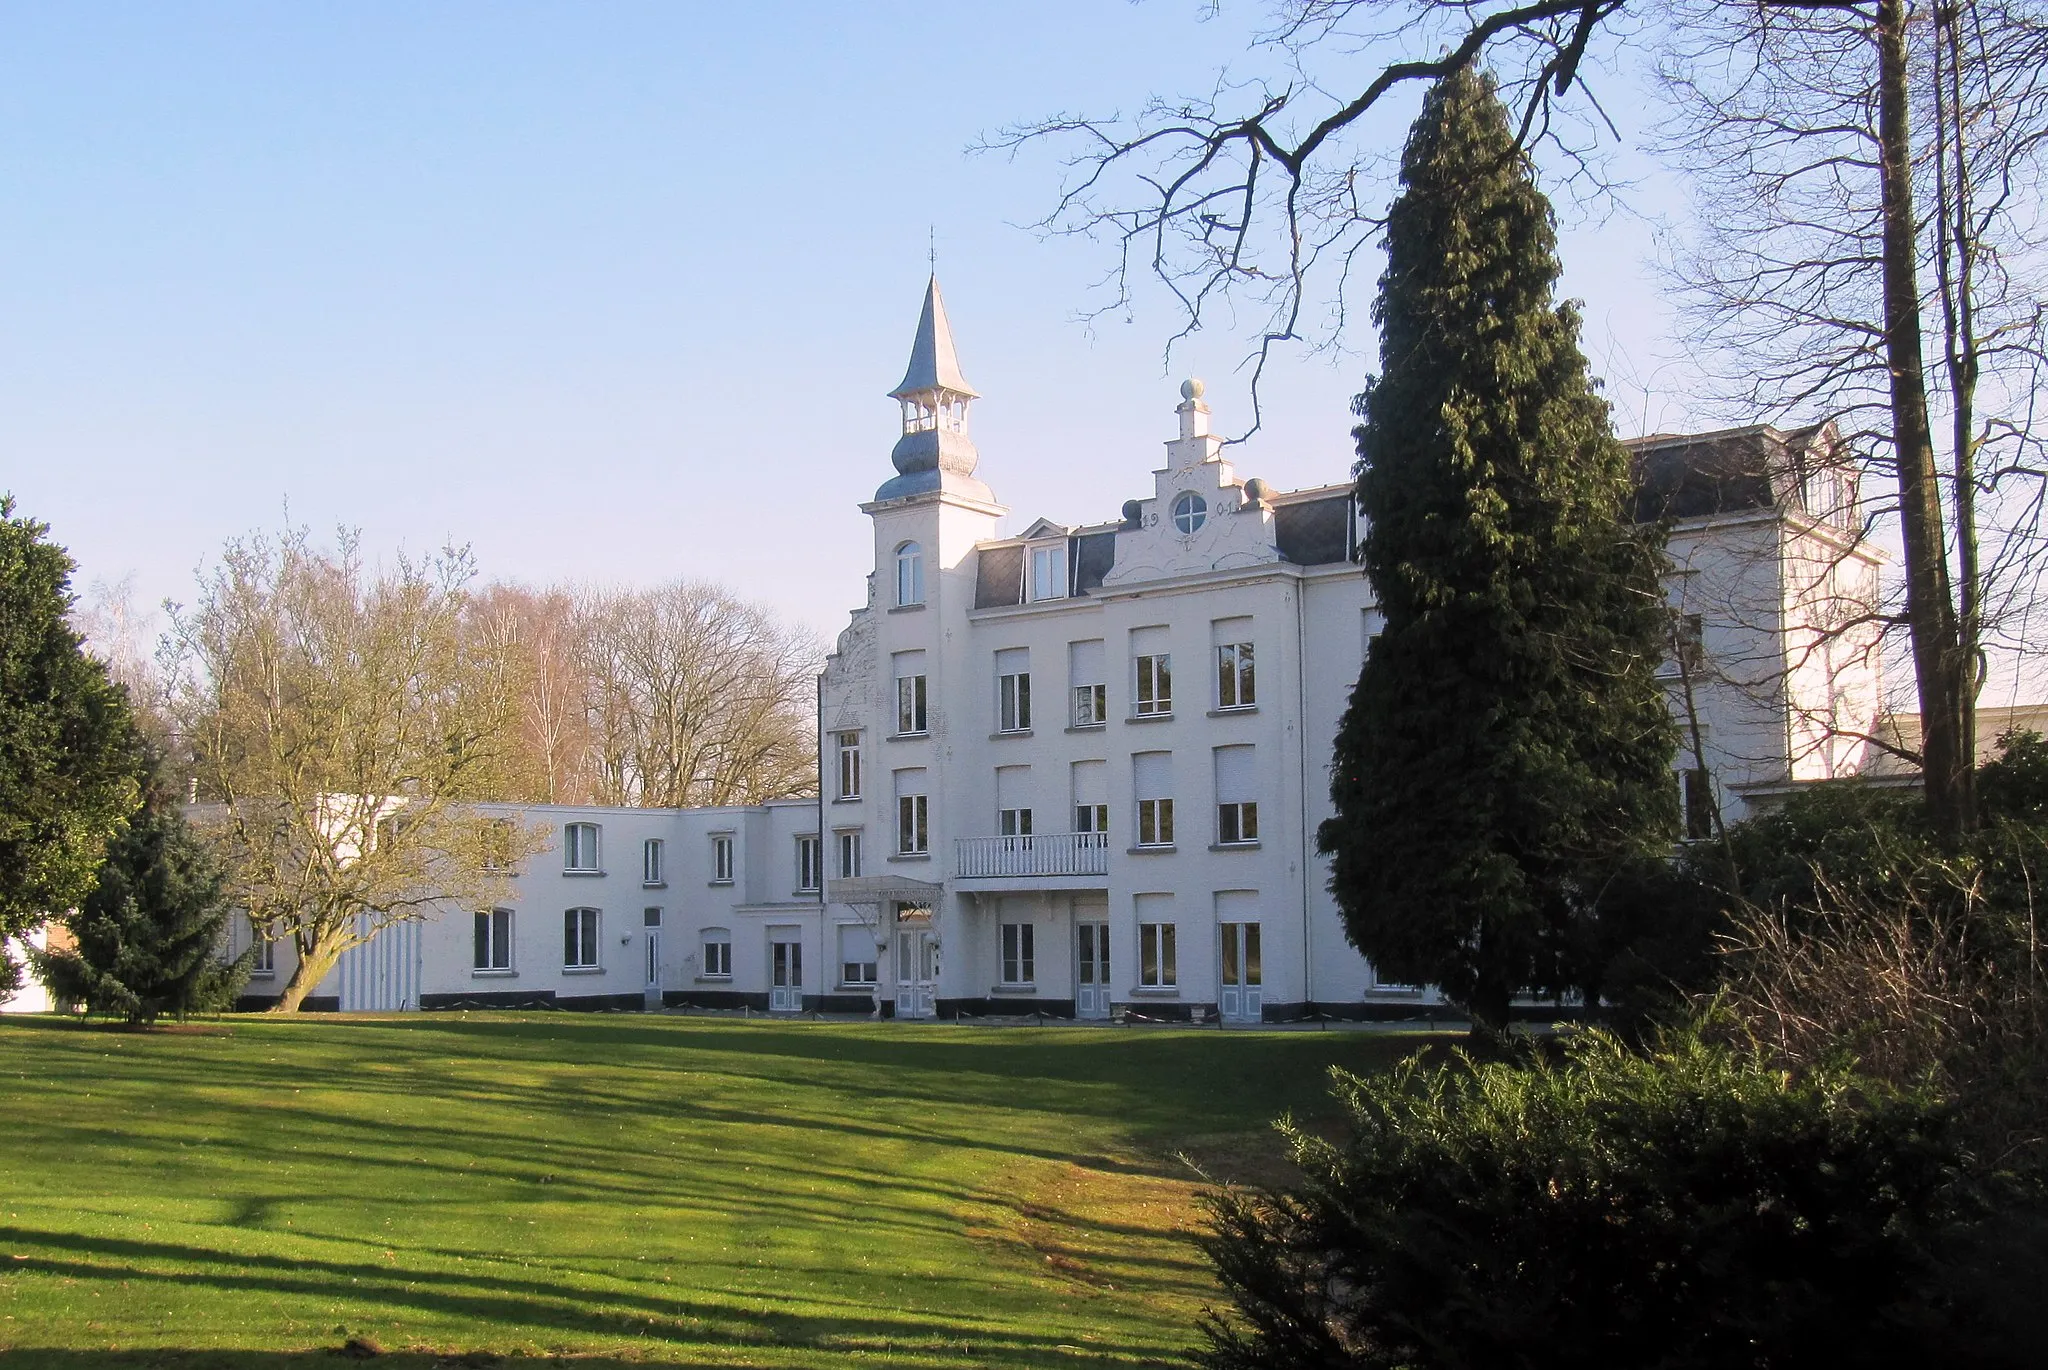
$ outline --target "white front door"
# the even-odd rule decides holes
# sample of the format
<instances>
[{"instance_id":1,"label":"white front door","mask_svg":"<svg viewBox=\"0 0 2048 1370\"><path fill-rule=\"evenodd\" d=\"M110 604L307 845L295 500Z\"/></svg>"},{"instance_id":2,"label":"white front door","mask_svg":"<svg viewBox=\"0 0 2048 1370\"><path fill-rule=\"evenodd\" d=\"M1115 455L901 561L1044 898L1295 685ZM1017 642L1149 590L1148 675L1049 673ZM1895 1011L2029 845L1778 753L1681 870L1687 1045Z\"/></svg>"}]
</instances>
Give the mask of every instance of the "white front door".
<instances>
[{"instance_id":1,"label":"white front door","mask_svg":"<svg viewBox=\"0 0 2048 1370\"><path fill-rule=\"evenodd\" d=\"M769 1008L771 1012L798 1012L802 1006L801 942L795 932L771 931L771 983Z\"/></svg>"},{"instance_id":2,"label":"white front door","mask_svg":"<svg viewBox=\"0 0 2048 1370\"><path fill-rule=\"evenodd\" d=\"M1110 1016L1110 996L1109 928L1107 922L1078 922L1076 926L1077 942L1076 987L1076 1017L1083 1019L1103 1019Z\"/></svg>"},{"instance_id":3,"label":"white front door","mask_svg":"<svg viewBox=\"0 0 2048 1370\"><path fill-rule=\"evenodd\" d=\"M659 967L660 963L659 953L660 931L654 927L645 930L645 985L651 989L659 989L660 985Z\"/></svg>"},{"instance_id":4,"label":"white front door","mask_svg":"<svg viewBox=\"0 0 2048 1370\"><path fill-rule=\"evenodd\" d=\"M896 1016L900 1018L931 1018L935 1016L935 989L939 966L939 947L936 935L929 927L899 928L897 941L896 992Z\"/></svg>"},{"instance_id":5,"label":"white front door","mask_svg":"<svg viewBox=\"0 0 2048 1370\"><path fill-rule=\"evenodd\" d=\"M1221 923L1219 1011L1225 1022L1259 1022L1262 1016L1260 924L1255 922Z\"/></svg>"}]
</instances>

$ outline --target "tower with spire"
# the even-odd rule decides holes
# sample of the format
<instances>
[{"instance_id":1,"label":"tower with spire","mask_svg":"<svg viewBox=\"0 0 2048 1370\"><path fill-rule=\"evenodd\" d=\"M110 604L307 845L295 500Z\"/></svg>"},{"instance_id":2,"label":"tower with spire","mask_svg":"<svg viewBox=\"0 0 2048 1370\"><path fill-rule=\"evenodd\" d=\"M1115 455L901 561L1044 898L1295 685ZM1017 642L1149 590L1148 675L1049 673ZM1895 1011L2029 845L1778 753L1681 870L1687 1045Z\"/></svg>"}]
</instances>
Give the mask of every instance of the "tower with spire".
<instances>
[{"instance_id":1,"label":"tower with spire","mask_svg":"<svg viewBox=\"0 0 2048 1370\"><path fill-rule=\"evenodd\" d=\"M935 275L929 279L909 361L902 380L889 394L901 406L902 432L891 455L898 474L878 488L875 499L885 501L939 492L991 504L994 498L987 486L974 477L979 455L968 432L968 408L979 396L962 374L940 288Z\"/></svg>"}]
</instances>

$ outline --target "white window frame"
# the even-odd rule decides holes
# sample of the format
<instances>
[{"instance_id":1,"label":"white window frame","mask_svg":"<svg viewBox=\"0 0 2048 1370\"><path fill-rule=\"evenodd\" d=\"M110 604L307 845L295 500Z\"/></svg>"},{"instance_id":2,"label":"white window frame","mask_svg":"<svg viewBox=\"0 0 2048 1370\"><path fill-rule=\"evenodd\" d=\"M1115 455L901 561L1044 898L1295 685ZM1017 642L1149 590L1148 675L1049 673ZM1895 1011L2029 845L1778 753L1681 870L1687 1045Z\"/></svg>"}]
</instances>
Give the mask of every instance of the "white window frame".
<instances>
[{"instance_id":1,"label":"white window frame","mask_svg":"<svg viewBox=\"0 0 2048 1370\"><path fill-rule=\"evenodd\" d=\"M860 830L848 830L836 831L838 867L842 879L858 878L862 873L862 834Z\"/></svg>"},{"instance_id":2,"label":"white window frame","mask_svg":"<svg viewBox=\"0 0 2048 1370\"><path fill-rule=\"evenodd\" d=\"M723 928L706 928L700 936L700 976L704 978L731 979L731 930Z\"/></svg>"},{"instance_id":3,"label":"white window frame","mask_svg":"<svg viewBox=\"0 0 2048 1370\"><path fill-rule=\"evenodd\" d=\"M564 825L563 868L565 873L578 874L601 874L601 824L579 820Z\"/></svg>"},{"instance_id":4,"label":"white window frame","mask_svg":"<svg viewBox=\"0 0 2048 1370\"><path fill-rule=\"evenodd\" d=\"M1220 802L1217 807L1217 841L1219 845L1258 845L1257 801Z\"/></svg>"},{"instance_id":5,"label":"white window frame","mask_svg":"<svg viewBox=\"0 0 2048 1370\"><path fill-rule=\"evenodd\" d=\"M1002 837L1029 837L1033 835L1034 824L1032 807L1025 806L999 810L998 832Z\"/></svg>"},{"instance_id":6,"label":"white window frame","mask_svg":"<svg viewBox=\"0 0 2048 1370\"><path fill-rule=\"evenodd\" d=\"M920 736L928 733L928 688L926 674L897 677L897 736Z\"/></svg>"},{"instance_id":7,"label":"white window frame","mask_svg":"<svg viewBox=\"0 0 2048 1370\"><path fill-rule=\"evenodd\" d=\"M862 794L862 769L861 734L857 731L842 731L835 734L838 759L838 799L859 799Z\"/></svg>"},{"instance_id":8,"label":"white window frame","mask_svg":"<svg viewBox=\"0 0 2048 1370\"><path fill-rule=\"evenodd\" d=\"M712 876L709 883L715 885L729 885L734 883L734 836L730 832L711 835Z\"/></svg>"},{"instance_id":9,"label":"white window frame","mask_svg":"<svg viewBox=\"0 0 2048 1370\"><path fill-rule=\"evenodd\" d=\"M1002 675L998 680L999 703L998 718L998 731L1005 733L1031 732L1031 674L1026 671Z\"/></svg>"},{"instance_id":10,"label":"white window frame","mask_svg":"<svg viewBox=\"0 0 2048 1370\"><path fill-rule=\"evenodd\" d=\"M1161 989L1177 988L1177 924L1169 922L1139 924L1139 987Z\"/></svg>"},{"instance_id":11,"label":"white window frame","mask_svg":"<svg viewBox=\"0 0 2048 1370\"><path fill-rule=\"evenodd\" d=\"M1218 645L1215 649L1217 661L1217 708L1221 710L1252 709L1257 705L1254 648L1251 642Z\"/></svg>"},{"instance_id":12,"label":"white window frame","mask_svg":"<svg viewBox=\"0 0 2048 1370\"><path fill-rule=\"evenodd\" d=\"M822 888L822 842L817 835L799 835L796 839L797 880L796 893L816 893Z\"/></svg>"},{"instance_id":13,"label":"white window frame","mask_svg":"<svg viewBox=\"0 0 2048 1370\"><path fill-rule=\"evenodd\" d=\"M515 825L513 820L508 818L493 818L487 823L484 834L483 869L487 871L506 871L512 868L511 854Z\"/></svg>"},{"instance_id":14,"label":"white window frame","mask_svg":"<svg viewBox=\"0 0 2048 1370\"><path fill-rule=\"evenodd\" d=\"M928 796L924 794L898 795L897 804L897 855L925 855L929 853L929 813Z\"/></svg>"},{"instance_id":15,"label":"white window frame","mask_svg":"<svg viewBox=\"0 0 2048 1370\"><path fill-rule=\"evenodd\" d=\"M1174 846L1173 801L1171 797L1139 798L1137 806L1136 846L1146 848L1170 848Z\"/></svg>"},{"instance_id":16,"label":"white window frame","mask_svg":"<svg viewBox=\"0 0 2048 1370\"><path fill-rule=\"evenodd\" d=\"M844 956L844 943L848 929L857 929L862 933L866 933L866 928L857 924L840 924L837 933L841 955L839 962L839 982L842 987L853 988L870 988L879 982L879 959L855 962L845 961ZM871 935L868 946L870 956L876 956Z\"/></svg>"},{"instance_id":17,"label":"white window frame","mask_svg":"<svg viewBox=\"0 0 2048 1370\"><path fill-rule=\"evenodd\" d=\"M1172 685L1171 652L1140 655L1135 659L1136 685L1134 696L1135 713L1139 716L1166 716L1172 713Z\"/></svg>"},{"instance_id":18,"label":"white window frame","mask_svg":"<svg viewBox=\"0 0 2048 1370\"><path fill-rule=\"evenodd\" d=\"M1073 727L1105 727L1107 719L1106 696L1106 685L1101 683L1079 685L1072 687L1073 701Z\"/></svg>"},{"instance_id":19,"label":"white window frame","mask_svg":"<svg viewBox=\"0 0 2048 1370\"><path fill-rule=\"evenodd\" d=\"M1206 499L1197 492L1183 491L1176 496L1170 507L1170 516L1176 530L1183 536L1189 536L1198 531L1206 524L1209 512Z\"/></svg>"},{"instance_id":20,"label":"white window frame","mask_svg":"<svg viewBox=\"0 0 2048 1370\"><path fill-rule=\"evenodd\" d=\"M925 595L922 552L920 544L915 541L906 541L895 548L896 590L896 607L907 607L925 604Z\"/></svg>"},{"instance_id":21,"label":"white window frame","mask_svg":"<svg viewBox=\"0 0 2048 1370\"><path fill-rule=\"evenodd\" d=\"M1692 764L1678 769L1681 812L1685 842L1709 841L1714 837L1718 807L1712 775L1707 768Z\"/></svg>"},{"instance_id":22,"label":"white window frame","mask_svg":"<svg viewBox=\"0 0 2048 1370\"><path fill-rule=\"evenodd\" d=\"M1109 805L1105 803L1077 804L1075 808L1074 831L1078 834L1095 836L1105 843L1109 829Z\"/></svg>"},{"instance_id":23,"label":"white window frame","mask_svg":"<svg viewBox=\"0 0 2048 1370\"><path fill-rule=\"evenodd\" d=\"M1029 922L1001 924L1001 973L1000 984L1006 987L1026 987L1035 985L1035 938L1034 925Z\"/></svg>"},{"instance_id":24,"label":"white window frame","mask_svg":"<svg viewBox=\"0 0 2048 1370\"><path fill-rule=\"evenodd\" d=\"M651 838L643 840L643 888L665 887L665 840L658 838Z\"/></svg>"},{"instance_id":25,"label":"white window frame","mask_svg":"<svg viewBox=\"0 0 2048 1370\"><path fill-rule=\"evenodd\" d=\"M1028 582L1029 600L1033 602L1068 598L1068 549L1065 541L1035 545L1028 549Z\"/></svg>"},{"instance_id":26,"label":"white window frame","mask_svg":"<svg viewBox=\"0 0 2048 1370\"><path fill-rule=\"evenodd\" d=\"M476 911L476 930L484 934L483 958L479 961L474 937L472 944L473 974L509 974L514 972L513 956L515 917L514 909L502 907Z\"/></svg>"},{"instance_id":27,"label":"white window frame","mask_svg":"<svg viewBox=\"0 0 2048 1370\"><path fill-rule=\"evenodd\" d=\"M564 910L564 951L563 970L568 971L602 970L601 954L602 942L601 909L582 906Z\"/></svg>"}]
</instances>

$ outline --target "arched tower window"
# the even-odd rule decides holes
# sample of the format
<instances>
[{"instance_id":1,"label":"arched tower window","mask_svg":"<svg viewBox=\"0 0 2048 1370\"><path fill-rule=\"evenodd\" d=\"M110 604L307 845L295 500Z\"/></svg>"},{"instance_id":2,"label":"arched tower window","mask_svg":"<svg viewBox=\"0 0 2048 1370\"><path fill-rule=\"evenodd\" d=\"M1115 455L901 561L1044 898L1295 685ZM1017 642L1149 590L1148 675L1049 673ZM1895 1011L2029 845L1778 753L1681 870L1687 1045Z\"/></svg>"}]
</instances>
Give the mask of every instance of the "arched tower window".
<instances>
[{"instance_id":1,"label":"arched tower window","mask_svg":"<svg viewBox=\"0 0 2048 1370\"><path fill-rule=\"evenodd\" d=\"M896 605L901 606L919 605L925 602L921 546L913 541L901 544L896 550Z\"/></svg>"}]
</instances>

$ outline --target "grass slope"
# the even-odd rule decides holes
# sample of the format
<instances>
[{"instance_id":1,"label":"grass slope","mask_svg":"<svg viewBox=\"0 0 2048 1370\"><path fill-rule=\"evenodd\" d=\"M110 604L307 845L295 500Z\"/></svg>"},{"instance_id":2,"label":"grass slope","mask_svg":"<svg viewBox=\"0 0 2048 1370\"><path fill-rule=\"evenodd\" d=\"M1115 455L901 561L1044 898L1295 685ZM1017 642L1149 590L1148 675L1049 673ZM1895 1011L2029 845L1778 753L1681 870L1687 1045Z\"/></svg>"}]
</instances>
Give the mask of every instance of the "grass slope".
<instances>
[{"instance_id":1,"label":"grass slope","mask_svg":"<svg viewBox=\"0 0 2048 1370\"><path fill-rule=\"evenodd\" d=\"M1196 1219L1176 1148L1249 1165L1276 1113L1322 1114L1327 1066L1372 1069L1416 1040L1344 1033L1041 1030L560 1015L266 1020L141 1036L17 1018L0 1024L0 1077L11 1111L0 1195L0 1365L17 1366L331 1367L331 1349L358 1335L394 1352L379 1365L456 1365L554 1353L637 1364L1002 1366L1154 1364L1177 1360L1214 1285L1184 1236Z\"/></svg>"}]
</instances>

